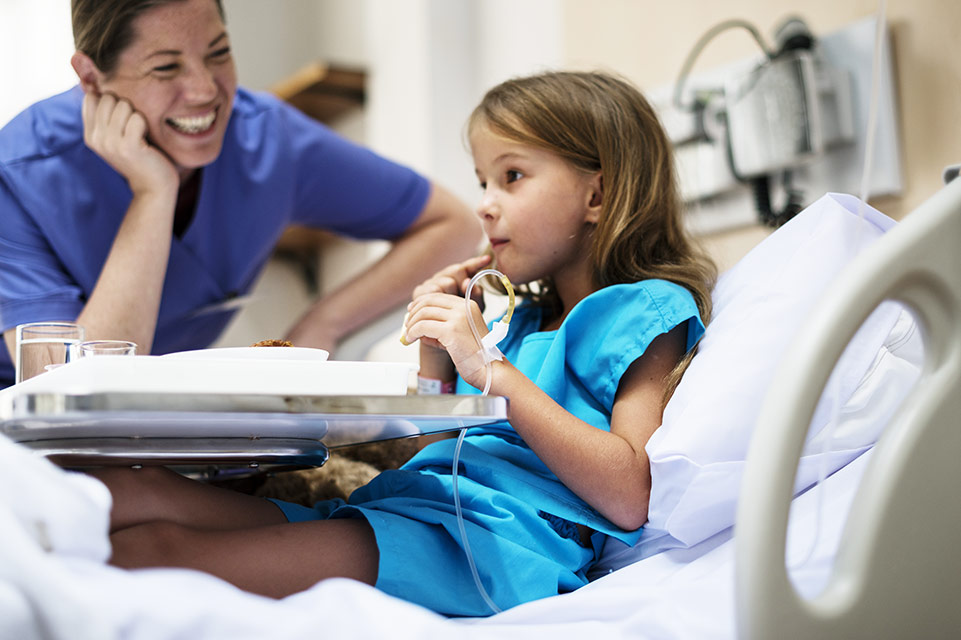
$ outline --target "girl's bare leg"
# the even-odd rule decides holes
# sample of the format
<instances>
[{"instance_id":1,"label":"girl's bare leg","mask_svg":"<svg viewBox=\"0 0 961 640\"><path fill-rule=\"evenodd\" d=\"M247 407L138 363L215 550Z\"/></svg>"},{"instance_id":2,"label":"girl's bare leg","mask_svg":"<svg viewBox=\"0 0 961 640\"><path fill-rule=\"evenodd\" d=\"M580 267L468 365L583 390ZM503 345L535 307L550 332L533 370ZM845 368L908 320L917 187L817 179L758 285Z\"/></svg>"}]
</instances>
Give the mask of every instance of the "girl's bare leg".
<instances>
[{"instance_id":1,"label":"girl's bare leg","mask_svg":"<svg viewBox=\"0 0 961 640\"><path fill-rule=\"evenodd\" d=\"M245 590L272 597L282 597L304 590L327 577L348 577L373 585L377 579L379 556L373 531L364 519L338 519L283 524L238 530L204 530L169 522L152 522L125 528L112 535L113 553L111 564L126 568L153 567L163 566L193 568L215 575Z\"/></svg>"},{"instance_id":2,"label":"girl's bare leg","mask_svg":"<svg viewBox=\"0 0 961 640\"><path fill-rule=\"evenodd\" d=\"M113 497L113 506L111 512L111 532L148 522L167 521L201 529L222 530L255 527L288 522L278 507L268 500L217 487L187 478L163 467L146 466L139 469L115 467L100 468L89 472L107 485Z\"/></svg>"}]
</instances>

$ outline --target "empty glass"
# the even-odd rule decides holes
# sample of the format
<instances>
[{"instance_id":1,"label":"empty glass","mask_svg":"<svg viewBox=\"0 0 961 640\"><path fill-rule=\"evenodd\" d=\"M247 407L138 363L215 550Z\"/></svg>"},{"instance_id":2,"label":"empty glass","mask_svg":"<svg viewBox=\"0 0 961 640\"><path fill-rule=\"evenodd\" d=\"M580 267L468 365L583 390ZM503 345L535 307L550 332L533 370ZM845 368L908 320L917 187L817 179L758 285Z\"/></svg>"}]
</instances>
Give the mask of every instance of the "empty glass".
<instances>
[{"instance_id":1,"label":"empty glass","mask_svg":"<svg viewBox=\"0 0 961 640\"><path fill-rule=\"evenodd\" d=\"M55 367L69 362L74 355L74 346L84 341L84 328L74 323L64 322L36 322L18 325L16 329L16 345L15 382L19 383Z\"/></svg>"},{"instance_id":2,"label":"empty glass","mask_svg":"<svg viewBox=\"0 0 961 640\"><path fill-rule=\"evenodd\" d=\"M134 342L118 340L93 340L81 342L77 348L79 357L105 356L116 355L135 355L137 346Z\"/></svg>"}]
</instances>

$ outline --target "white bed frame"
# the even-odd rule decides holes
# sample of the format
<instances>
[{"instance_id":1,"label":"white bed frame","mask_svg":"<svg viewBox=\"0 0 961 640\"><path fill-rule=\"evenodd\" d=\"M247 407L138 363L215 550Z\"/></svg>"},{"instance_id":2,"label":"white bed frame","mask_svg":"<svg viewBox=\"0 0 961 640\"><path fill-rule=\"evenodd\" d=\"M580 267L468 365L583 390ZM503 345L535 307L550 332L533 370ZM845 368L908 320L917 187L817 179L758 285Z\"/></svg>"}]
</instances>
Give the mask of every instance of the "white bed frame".
<instances>
[{"instance_id":1,"label":"white bed frame","mask_svg":"<svg viewBox=\"0 0 961 640\"><path fill-rule=\"evenodd\" d=\"M805 331L783 361L767 395L751 445L737 516L736 535L736 609L739 636L750 639L788 635L798 638L961 638L961 401L961 178L953 180L863 253L832 287ZM913 310L925 341L925 365L920 380L878 442L854 501L840 543L832 575L823 591L813 599L803 599L791 585L785 564L786 537L794 476L811 416L834 365L853 334L874 308L886 298L901 301ZM957 176L957 169L948 169L946 179Z\"/></svg>"}]
</instances>

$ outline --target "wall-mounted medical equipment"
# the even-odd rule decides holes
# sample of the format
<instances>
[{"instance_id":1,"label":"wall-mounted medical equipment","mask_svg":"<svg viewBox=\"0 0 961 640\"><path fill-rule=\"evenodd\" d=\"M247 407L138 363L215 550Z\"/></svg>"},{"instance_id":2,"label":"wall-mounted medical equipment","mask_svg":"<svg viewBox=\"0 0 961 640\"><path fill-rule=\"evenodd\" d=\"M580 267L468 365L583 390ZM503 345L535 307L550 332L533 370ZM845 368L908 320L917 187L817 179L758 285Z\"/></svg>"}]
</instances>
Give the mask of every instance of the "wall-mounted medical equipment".
<instances>
[{"instance_id":1,"label":"wall-mounted medical equipment","mask_svg":"<svg viewBox=\"0 0 961 640\"><path fill-rule=\"evenodd\" d=\"M760 221L777 227L827 190L858 194L864 155L876 34L873 18L817 38L799 17L785 20L774 34L773 45L769 46L755 26L745 20L727 20L712 27L692 47L670 91L670 100L654 91L652 95L675 147L682 193L698 221L694 225L697 230L708 231ZM872 195L898 193L902 187L889 56L884 51L881 77L885 84L878 98L881 107ZM705 48L718 34L736 28L748 30L761 51L759 56L695 75L691 70Z\"/></svg>"}]
</instances>

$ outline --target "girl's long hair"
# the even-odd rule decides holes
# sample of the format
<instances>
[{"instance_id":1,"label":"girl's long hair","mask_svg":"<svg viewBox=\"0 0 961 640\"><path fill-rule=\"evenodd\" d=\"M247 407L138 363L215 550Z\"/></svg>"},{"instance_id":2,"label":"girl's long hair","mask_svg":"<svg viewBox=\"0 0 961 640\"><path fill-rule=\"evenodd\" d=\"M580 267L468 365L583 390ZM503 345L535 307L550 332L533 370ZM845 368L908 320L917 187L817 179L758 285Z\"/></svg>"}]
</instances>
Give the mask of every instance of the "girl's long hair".
<instances>
[{"instance_id":1,"label":"girl's long hair","mask_svg":"<svg viewBox=\"0 0 961 640\"><path fill-rule=\"evenodd\" d=\"M655 278L677 283L691 292L705 325L711 317L711 293L716 277L716 267L686 231L671 144L652 106L631 83L613 75L597 72L550 72L507 81L489 90L468 121L468 131L481 124L508 140L554 152L580 171L602 174L602 211L592 238L591 257L594 281L597 288ZM523 292L537 302L559 309L559 301L550 280L524 285ZM674 389L692 354L688 355L669 380L669 393Z\"/></svg>"}]
</instances>

